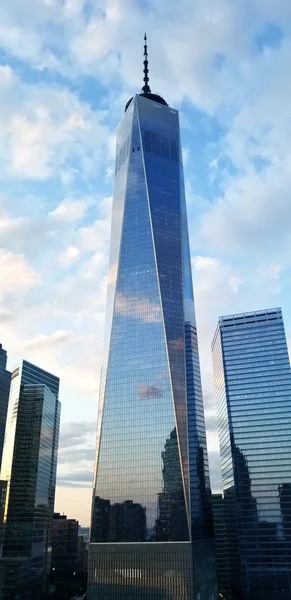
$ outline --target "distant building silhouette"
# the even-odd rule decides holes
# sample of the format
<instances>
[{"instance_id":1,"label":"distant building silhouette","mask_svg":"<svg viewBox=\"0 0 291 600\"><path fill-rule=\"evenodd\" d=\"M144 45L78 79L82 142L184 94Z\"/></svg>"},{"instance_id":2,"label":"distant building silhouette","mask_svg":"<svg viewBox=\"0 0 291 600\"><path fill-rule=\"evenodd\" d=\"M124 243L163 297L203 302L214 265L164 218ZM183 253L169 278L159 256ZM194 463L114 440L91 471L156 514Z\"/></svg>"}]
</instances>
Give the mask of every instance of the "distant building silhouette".
<instances>
[{"instance_id":1,"label":"distant building silhouette","mask_svg":"<svg viewBox=\"0 0 291 600\"><path fill-rule=\"evenodd\" d=\"M2 457L3 451L6 422L8 406L10 388L11 380L11 373L6 369L7 361L7 352L3 348L2 344L0 344L0 469L1 467Z\"/></svg>"},{"instance_id":2,"label":"distant building silhouette","mask_svg":"<svg viewBox=\"0 0 291 600\"><path fill-rule=\"evenodd\" d=\"M55 576L67 577L69 581L73 573L77 572L79 568L78 562L79 558L78 553L78 536L79 524L77 520L73 519L68 519L66 515L62 515L54 512L52 532L52 557L51 566Z\"/></svg>"}]
</instances>

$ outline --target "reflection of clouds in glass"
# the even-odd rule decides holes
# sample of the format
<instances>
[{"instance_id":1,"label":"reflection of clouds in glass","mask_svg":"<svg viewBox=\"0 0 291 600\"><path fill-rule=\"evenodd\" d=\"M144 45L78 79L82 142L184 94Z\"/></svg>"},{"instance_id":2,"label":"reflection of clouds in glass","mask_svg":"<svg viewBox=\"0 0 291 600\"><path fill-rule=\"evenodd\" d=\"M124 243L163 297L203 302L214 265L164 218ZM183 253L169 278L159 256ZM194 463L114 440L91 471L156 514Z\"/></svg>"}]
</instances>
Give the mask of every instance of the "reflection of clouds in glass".
<instances>
[{"instance_id":1,"label":"reflection of clouds in glass","mask_svg":"<svg viewBox=\"0 0 291 600\"><path fill-rule=\"evenodd\" d=\"M108 278L108 285L113 285L116 283L117 277L117 263L114 264L109 267Z\"/></svg>"},{"instance_id":2,"label":"reflection of clouds in glass","mask_svg":"<svg viewBox=\"0 0 291 600\"><path fill-rule=\"evenodd\" d=\"M159 398L163 396L163 390L159 387L154 385L150 385L140 384L139 387L138 391L138 395L140 398L147 399L155 399Z\"/></svg>"},{"instance_id":3,"label":"reflection of clouds in glass","mask_svg":"<svg viewBox=\"0 0 291 600\"><path fill-rule=\"evenodd\" d=\"M167 370L163 372L157 377L157 381L161 381L168 380L169 378L169 371Z\"/></svg>"},{"instance_id":4,"label":"reflection of clouds in glass","mask_svg":"<svg viewBox=\"0 0 291 600\"><path fill-rule=\"evenodd\" d=\"M195 312L194 301L192 297L190 298L185 298L184 302L185 316L185 320L188 321L188 320L194 324L195 326ZM192 283L191 286L192 288Z\"/></svg>"},{"instance_id":5,"label":"reflection of clouds in glass","mask_svg":"<svg viewBox=\"0 0 291 600\"><path fill-rule=\"evenodd\" d=\"M122 316L127 317L131 317L139 319L146 323L155 323L161 321L161 310L160 305L156 304L150 302L149 299L141 296L130 296L124 293L116 293L116 302L115 309L116 313Z\"/></svg>"},{"instance_id":6,"label":"reflection of clouds in glass","mask_svg":"<svg viewBox=\"0 0 291 600\"><path fill-rule=\"evenodd\" d=\"M183 351L184 349L184 339L182 338L177 338L179 339L170 340L169 342L169 346L172 350L177 351Z\"/></svg>"}]
</instances>

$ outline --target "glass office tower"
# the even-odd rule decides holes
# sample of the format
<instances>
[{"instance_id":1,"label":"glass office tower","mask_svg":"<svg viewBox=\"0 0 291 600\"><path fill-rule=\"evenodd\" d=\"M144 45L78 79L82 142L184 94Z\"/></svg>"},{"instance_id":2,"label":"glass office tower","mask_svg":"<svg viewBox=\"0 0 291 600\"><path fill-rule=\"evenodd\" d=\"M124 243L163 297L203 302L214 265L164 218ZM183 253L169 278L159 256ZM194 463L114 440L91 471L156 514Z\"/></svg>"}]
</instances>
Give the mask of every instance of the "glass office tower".
<instances>
[{"instance_id":1,"label":"glass office tower","mask_svg":"<svg viewBox=\"0 0 291 600\"><path fill-rule=\"evenodd\" d=\"M215 385L218 404L218 416L224 495L227 506L229 543L232 568L233 599L238 600L286 600L291 598L291 372L281 309L278 308L220 318L213 342L213 354Z\"/></svg>"},{"instance_id":2,"label":"glass office tower","mask_svg":"<svg viewBox=\"0 0 291 600\"><path fill-rule=\"evenodd\" d=\"M147 60L145 56L145 85L142 93L129 101L117 132L116 158L105 338L97 432L96 466L92 510L91 541L89 555L89 599L185 599L216 600L216 588L209 475L193 295L178 114L160 97L150 92L147 76Z\"/></svg>"},{"instance_id":3,"label":"glass office tower","mask_svg":"<svg viewBox=\"0 0 291 600\"><path fill-rule=\"evenodd\" d=\"M6 422L8 405L10 387L11 379L11 373L6 370L7 358L7 353L0 343L0 465L1 465L3 449L4 442L4 438Z\"/></svg>"},{"instance_id":4,"label":"glass office tower","mask_svg":"<svg viewBox=\"0 0 291 600\"><path fill-rule=\"evenodd\" d=\"M1 473L1 479L7 481L7 490L4 517L5 531L2 564L5 569L2 594L3 599L11 600L23 596L37 598L45 583L50 569L51 543L51 532L54 503L60 415L60 403L58 399L59 379L43 370L23 360L23 363L13 371L10 394Z\"/></svg>"}]
</instances>

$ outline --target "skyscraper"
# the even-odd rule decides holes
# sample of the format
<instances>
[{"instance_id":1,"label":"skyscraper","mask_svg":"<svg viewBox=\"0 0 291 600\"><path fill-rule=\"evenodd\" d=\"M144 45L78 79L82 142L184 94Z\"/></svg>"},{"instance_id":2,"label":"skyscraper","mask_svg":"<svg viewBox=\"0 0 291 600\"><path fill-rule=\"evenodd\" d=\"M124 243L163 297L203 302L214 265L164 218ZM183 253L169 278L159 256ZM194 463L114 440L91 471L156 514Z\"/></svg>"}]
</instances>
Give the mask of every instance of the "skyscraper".
<instances>
[{"instance_id":1,"label":"skyscraper","mask_svg":"<svg viewBox=\"0 0 291 600\"><path fill-rule=\"evenodd\" d=\"M288 352L281 309L277 308L230 316L220 318L213 342L214 375L218 407L218 419L224 494L228 517L228 530L232 571L233 598L247 600L283 600L291 597L291 485L291 376Z\"/></svg>"},{"instance_id":2,"label":"skyscraper","mask_svg":"<svg viewBox=\"0 0 291 600\"><path fill-rule=\"evenodd\" d=\"M13 371L10 394L1 473L1 479L7 480L7 490L4 519L5 531L2 562L5 572L3 588L3 598L12 600L21 592L36 598L43 586L50 568L51 542L51 532L55 491L60 412L60 403L58 399L59 379L53 375L23 360L21 365Z\"/></svg>"},{"instance_id":3,"label":"skyscraper","mask_svg":"<svg viewBox=\"0 0 291 600\"><path fill-rule=\"evenodd\" d=\"M215 539L216 560L217 570L218 588L221 595L219 598L223 598L223 600L232 600L230 572L229 562L230 552L228 536L228 528L227 524L229 516L227 509L228 507L222 494L212 494L212 501L213 515Z\"/></svg>"},{"instance_id":4,"label":"skyscraper","mask_svg":"<svg viewBox=\"0 0 291 600\"><path fill-rule=\"evenodd\" d=\"M190 259L178 112L170 107L161 96L151 93L148 78L147 48L145 43L144 70L144 84L142 92L129 100L117 132L115 175L104 351L102 367L97 434L96 466L92 508L92 525L89 555L89 600L174 598L216 600L216 586L210 488ZM131 530L124 526L125 515L135 526Z\"/></svg>"},{"instance_id":5,"label":"skyscraper","mask_svg":"<svg viewBox=\"0 0 291 600\"><path fill-rule=\"evenodd\" d=\"M62 515L59 513L54 513L52 529L52 571L53 569L55 579L60 577L63 581L67 579L69 582L79 569L78 560L78 534L79 524L77 520L73 519L68 519L66 515Z\"/></svg>"},{"instance_id":6,"label":"skyscraper","mask_svg":"<svg viewBox=\"0 0 291 600\"><path fill-rule=\"evenodd\" d=\"M3 348L1 343L0 345L0 465L1 465L3 449L7 412L8 406L9 394L11 379L11 373L6 370L7 358L7 353Z\"/></svg>"}]
</instances>

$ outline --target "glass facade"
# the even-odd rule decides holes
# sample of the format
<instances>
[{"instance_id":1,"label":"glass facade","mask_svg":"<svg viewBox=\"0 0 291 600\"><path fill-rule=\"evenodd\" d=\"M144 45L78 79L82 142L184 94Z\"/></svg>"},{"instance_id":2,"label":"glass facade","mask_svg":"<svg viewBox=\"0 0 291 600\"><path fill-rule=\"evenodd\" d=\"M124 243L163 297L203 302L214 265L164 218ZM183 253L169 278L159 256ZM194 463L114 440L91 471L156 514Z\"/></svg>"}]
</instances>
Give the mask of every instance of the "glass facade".
<instances>
[{"instance_id":1,"label":"glass facade","mask_svg":"<svg viewBox=\"0 0 291 600\"><path fill-rule=\"evenodd\" d=\"M229 559L228 530L227 523L228 518L227 505L222 494L212 494L212 503L214 527L215 539L215 548L216 558L217 574L219 594L220 594L219 598L223 598L223 600L232 600L230 570Z\"/></svg>"},{"instance_id":2,"label":"glass facade","mask_svg":"<svg viewBox=\"0 0 291 600\"><path fill-rule=\"evenodd\" d=\"M60 404L58 397L59 379L23 360L22 365L13 371L10 395L1 473L1 478L7 482L7 490L4 519L5 531L2 562L5 572L3 587L3 598L12 599L21 591L26 594L36 594L43 586L50 569L51 543L51 532L56 480L56 470L60 415Z\"/></svg>"},{"instance_id":3,"label":"glass facade","mask_svg":"<svg viewBox=\"0 0 291 600\"><path fill-rule=\"evenodd\" d=\"M101 378L90 552L89 599L122 598L120 584L116 587L107 570L107 552L114 551L121 570L134 551L129 544L146 545L139 555L139 561L151 551L163 560L163 549L167 543L172 557L176 556L182 542L188 544L194 558L193 544L200 545L204 559L209 565L208 578L198 567L191 570L194 587L200 600L211 600L216 594L210 489L191 272L178 115L177 111L142 95L136 95L129 104L117 132L116 161L104 351ZM141 598L139 576L130 581L130 590L135 598ZM144 573L140 562L140 577L150 585L157 585L157 580L146 575L149 563L145 562ZM179 598L177 594L166 592L161 583L160 597ZM93 566L100 555L104 557L104 570ZM111 549L101 551L105 543L110 544ZM125 577L123 595L129 585ZM124 553L124 544L128 544L128 553Z\"/></svg>"},{"instance_id":4,"label":"glass facade","mask_svg":"<svg viewBox=\"0 0 291 600\"><path fill-rule=\"evenodd\" d=\"M3 348L1 343L0 345L0 465L1 465L3 449L4 442L4 438L6 422L8 405L10 387L11 379L11 373L6 370L7 358L7 352Z\"/></svg>"},{"instance_id":5,"label":"glass facade","mask_svg":"<svg viewBox=\"0 0 291 600\"><path fill-rule=\"evenodd\" d=\"M291 378L290 365L281 309L271 309L220 318L213 342L213 354L215 385L218 404L218 417L224 496L227 505L229 546L232 565L233 598L252 600L283 600L291 597Z\"/></svg>"}]
</instances>

